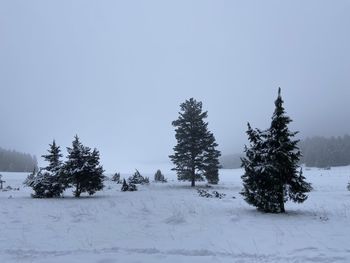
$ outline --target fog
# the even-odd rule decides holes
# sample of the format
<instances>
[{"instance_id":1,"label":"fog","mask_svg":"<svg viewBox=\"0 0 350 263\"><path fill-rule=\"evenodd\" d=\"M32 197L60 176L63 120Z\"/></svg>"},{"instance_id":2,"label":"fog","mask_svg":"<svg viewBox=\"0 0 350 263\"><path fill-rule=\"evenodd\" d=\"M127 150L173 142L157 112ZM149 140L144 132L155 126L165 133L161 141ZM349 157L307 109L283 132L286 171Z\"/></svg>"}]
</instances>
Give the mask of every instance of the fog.
<instances>
[{"instance_id":1,"label":"fog","mask_svg":"<svg viewBox=\"0 0 350 263\"><path fill-rule=\"evenodd\" d=\"M300 131L301 138L314 135L332 136L350 133L350 33L350 1L187 1L32 1L0 0L0 87L1 93L0 116L0 147L43 155L53 138L64 149L71 144L74 135L78 134L85 145L99 148L104 168L109 171L117 171L122 167L136 167L141 164L167 162L175 143L174 132L171 122L177 118L180 103L191 97L201 100L208 113L209 129L213 131L223 154L240 152L246 141L246 122L250 121L253 127L266 128L270 122L278 87L281 87L287 113L294 121L291 128Z\"/></svg>"}]
</instances>

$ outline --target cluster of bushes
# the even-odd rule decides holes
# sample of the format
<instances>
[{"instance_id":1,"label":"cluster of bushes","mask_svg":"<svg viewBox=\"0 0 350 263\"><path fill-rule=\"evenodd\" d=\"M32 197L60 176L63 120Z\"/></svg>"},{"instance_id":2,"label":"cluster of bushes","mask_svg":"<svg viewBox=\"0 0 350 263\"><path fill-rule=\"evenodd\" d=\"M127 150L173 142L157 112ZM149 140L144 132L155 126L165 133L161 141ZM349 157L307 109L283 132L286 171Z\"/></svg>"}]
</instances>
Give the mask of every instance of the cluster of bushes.
<instances>
[{"instance_id":1,"label":"cluster of bushes","mask_svg":"<svg viewBox=\"0 0 350 263\"><path fill-rule=\"evenodd\" d=\"M131 183L129 182L128 184L124 178L123 183L121 189L122 192L131 191L137 191L137 189L136 184Z\"/></svg>"},{"instance_id":2,"label":"cluster of bushes","mask_svg":"<svg viewBox=\"0 0 350 263\"><path fill-rule=\"evenodd\" d=\"M48 166L44 168L40 168L38 172L35 171L26 178L24 184L32 188L34 191L33 197L38 198L45 198L60 197L67 188L74 187L74 197L78 197L85 192L92 196L96 191L103 190L104 184L103 167L99 163L100 158L99 153L96 149L92 150L88 147L84 146L79 140L78 136L75 137L71 147L67 147L68 156L65 162L61 161L62 154L59 146L56 145L55 141L51 144L47 155L41 156L48 162Z\"/></svg>"},{"instance_id":3,"label":"cluster of bushes","mask_svg":"<svg viewBox=\"0 0 350 263\"><path fill-rule=\"evenodd\" d=\"M138 170L136 169L135 173L127 179L127 182L125 179L121 180L120 175L120 173L116 173L112 176L111 180L117 183L118 184L122 184L121 191L125 192L128 191L137 191L137 184L146 185L144 184L149 184L150 182L149 178L147 177L142 176ZM157 171L154 176L154 182L159 182L166 183L167 181L164 176L160 170L157 170Z\"/></svg>"},{"instance_id":4,"label":"cluster of bushes","mask_svg":"<svg viewBox=\"0 0 350 263\"><path fill-rule=\"evenodd\" d=\"M142 176L138 170L136 168L136 172L133 175L128 178L128 183L131 184L143 184L141 185L145 184L149 184L149 178L147 177Z\"/></svg>"},{"instance_id":5,"label":"cluster of bushes","mask_svg":"<svg viewBox=\"0 0 350 263\"><path fill-rule=\"evenodd\" d=\"M221 199L225 197L227 195L223 193L219 193L218 191L212 191L212 192L211 194L208 190L202 189L197 189L197 191L199 195L199 196L207 198L216 198Z\"/></svg>"}]
</instances>

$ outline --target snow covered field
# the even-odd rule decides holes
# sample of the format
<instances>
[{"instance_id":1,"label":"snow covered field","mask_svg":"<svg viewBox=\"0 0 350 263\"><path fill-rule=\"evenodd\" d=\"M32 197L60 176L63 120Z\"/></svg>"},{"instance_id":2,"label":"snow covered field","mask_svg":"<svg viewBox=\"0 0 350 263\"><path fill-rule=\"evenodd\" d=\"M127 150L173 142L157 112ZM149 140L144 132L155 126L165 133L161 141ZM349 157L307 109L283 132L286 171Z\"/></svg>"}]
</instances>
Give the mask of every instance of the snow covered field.
<instances>
[{"instance_id":1,"label":"snow covered field","mask_svg":"<svg viewBox=\"0 0 350 263\"><path fill-rule=\"evenodd\" d=\"M92 197L73 198L69 190L62 199L34 199L30 197L31 189L21 187L26 174L4 173L5 186L20 187L20 191L0 192L0 262L46 262L85 262L104 263L123 262L248 262L350 262L350 192L345 188L350 178L350 167L338 167L328 171L316 169L304 171L305 178L313 183L314 190L305 204L286 203L287 214L265 214L258 212L244 202L239 194L242 186L240 176L243 170L220 170L220 184L211 190L227 193L224 199L198 197L197 190L189 188L190 182L176 182L174 173L165 173L170 182L166 184L152 183L148 186L140 186L138 192L120 192L120 185L107 181L105 190ZM153 174L146 174L140 169L141 173L153 179Z\"/></svg>"}]
</instances>

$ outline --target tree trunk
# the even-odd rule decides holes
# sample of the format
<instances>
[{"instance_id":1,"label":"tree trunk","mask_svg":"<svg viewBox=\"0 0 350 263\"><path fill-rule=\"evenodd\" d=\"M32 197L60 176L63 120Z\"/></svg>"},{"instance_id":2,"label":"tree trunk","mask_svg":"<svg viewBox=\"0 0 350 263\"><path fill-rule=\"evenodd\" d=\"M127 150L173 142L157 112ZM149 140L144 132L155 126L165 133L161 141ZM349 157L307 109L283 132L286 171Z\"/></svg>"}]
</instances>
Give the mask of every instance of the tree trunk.
<instances>
[{"instance_id":1,"label":"tree trunk","mask_svg":"<svg viewBox=\"0 0 350 263\"><path fill-rule=\"evenodd\" d=\"M192 172L191 181L191 187L195 187L195 167L192 167L192 171L191 174Z\"/></svg>"},{"instance_id":2,"label":"tree trunk","mask_svg":"<svg viewBox=\"0 0 350 263\"><path fill-rule=\"evenodd\" d=\"M285 213L284 200L284 188L283 185L281 190L280 197L280 213Z\"/></svg>"},{"instance_id":3,"label":"tree trunk","mask_svg":"<svg viewBox=\"0 0 350 263\"><path fill-rule=\"evenodd\" d=\"M81 193L81 191L79 185L80 184L77 184L75 192L75 197L79 198Z\"/></svg>"},{"instance_id":4,"label":"tree trunk","mask_svg":"<svg viewBox=\"0 0 350 263\"><path fill-rule=\"evenodd\" d=\"M280 205L280 211L281 213L285 213L284 202L281 202Z\"/></svg>"}]
</instances>

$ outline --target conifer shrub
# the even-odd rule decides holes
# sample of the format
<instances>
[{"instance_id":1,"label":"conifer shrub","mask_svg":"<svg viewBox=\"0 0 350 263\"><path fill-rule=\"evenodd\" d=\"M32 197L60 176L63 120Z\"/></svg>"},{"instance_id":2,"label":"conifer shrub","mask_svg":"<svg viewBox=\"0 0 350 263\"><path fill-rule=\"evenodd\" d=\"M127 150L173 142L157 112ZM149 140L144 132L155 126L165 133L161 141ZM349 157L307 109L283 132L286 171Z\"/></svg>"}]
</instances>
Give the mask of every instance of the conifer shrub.
<instances>
[{"instance_id":1,"label":"conifer shrub","mask_svg":"<svg viewBox=\"0 0 350 263\"><path fill-rule=\"evenodd\" d=\"M128 184L125 179L123 179L123 183L121 189L122 192L131 191L137 191L137 188L135 184L131 183Z\"/></svg>"},{"instance_id":2,"label":"conifer shrub","mask_svg":"<svg viewBox=\"0 0 350 263\"><path fill-rule=\"evenodd\" d=\"M161 170L158 169L154 176L154 180L155 182L159 182L166 183L167 181L167 180L162 173Z\"/></svg>"},{"instance_id":3,"label":"conifer shrub","mask_svg":"<svg viewBox=\"0 0 350 263\"><path fill-rule=\"evenodd\" d=\"M131 184L149 184L149 178L147 177L143 177L137 169L136 169L135 173L131 176L128 179L128 183Z\"/></svg>"}]
</instances>

